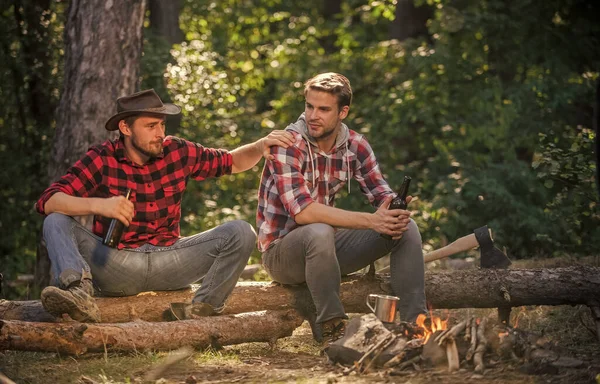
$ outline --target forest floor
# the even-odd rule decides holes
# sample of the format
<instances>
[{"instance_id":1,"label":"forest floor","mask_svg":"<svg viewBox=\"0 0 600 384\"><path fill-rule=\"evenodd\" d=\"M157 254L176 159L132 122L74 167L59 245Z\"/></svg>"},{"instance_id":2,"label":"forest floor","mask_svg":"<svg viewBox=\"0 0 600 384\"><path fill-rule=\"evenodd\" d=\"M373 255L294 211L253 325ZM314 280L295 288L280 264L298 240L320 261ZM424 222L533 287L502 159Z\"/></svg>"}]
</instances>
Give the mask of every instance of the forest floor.
<instances>
[{"instance_id":1,"label":"forest floor","mask_svg":"<svg viewBox=\"0 0 600 384\"><path fill-rule=\"evenodd\" d=\"M251 343L227 346L220 350L188 351L177 363L167 364L177 353L156 352L125 354L88 354L76 358L50 353L8 351L0 352L0 372L18 384L65 383L107 384L118 383L158 383L163 384L186 383L409 383L447 383L451 384L480 383L593 383L600 384L600 343L590 331L592 323L590 310L584 306L560 306L554 307L532 306L512 309L511 323L521 329L536 333L540 333L565 355L578 359L584 363L579 368L561 368L552 373L535 371L529 366L520 362L499 361L494 365L488 364L482 375L474 374L471 366L464 366L457 372L450 374L445 367L430 367L422 366L418 369L410 368L400 372L382 369L375 369L365 374L345 374L343 367L331 364L312 337L310 329L306 322L289 337L280 339L273 348L265 343ZM495 310L460 310L433 311L439 316L459 318L466 315L466 311L477 316L495 316ZM572 263L562 262L551 266L564 266ZM523 268L527 266L520 265L514 267ZM4 384L1 374L0 383Z\"/></svg>"}]
</instances>

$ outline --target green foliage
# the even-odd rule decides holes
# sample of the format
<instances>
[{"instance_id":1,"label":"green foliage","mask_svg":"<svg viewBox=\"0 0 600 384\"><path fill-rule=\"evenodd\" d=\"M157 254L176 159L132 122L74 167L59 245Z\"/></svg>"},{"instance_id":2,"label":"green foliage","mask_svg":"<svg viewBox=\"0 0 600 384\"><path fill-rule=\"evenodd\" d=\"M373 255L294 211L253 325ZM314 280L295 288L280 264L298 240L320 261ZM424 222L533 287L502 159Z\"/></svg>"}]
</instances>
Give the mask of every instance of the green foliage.
<instances>
[{"instance_id":1,"label":"green foliage","mask_svg":"<svg viewBox=\"0 0 600 384\"><path fill-rule=\"evenodd\" d=\"M555 230L554 237L543 238L552 248L574 252L583 252L594 255L600 247L600 227L598 223L600 219L600 207L594 177L596 170L596 165L589 155L593 146L594 133L587 129L566 127L560 137L552 131L547 134L540 133L541 153L537 154L532 166L537 170L537 176L541 181L552 197L546 204L545 211Z\"/></svg>"},{"instance_id":2,"label":"green foliage","mask_svg":"<svg viewBox=\"0 0 600 384\"><path fill-rule=\"evenodd\" d=\"M551 0L544 2L491 0L467 2L444 0L415 0L416 4L433 8L427 36L399 41L387 39L394 20L395 1L346 0L338 15L324 15L322 1L291 2L280 0L186 0L179 19L186 39L172 48L146 28L142 64L141 87L154 87L163 98L184 106L183 120L170 123L169 131L211 147L236 148L292 123L303 110L303 82L319 72L332 71L343 73L352 81L355 97L347 123L369 140L392 187L398 188L405 173L414 177L410 192L419 198L410 204L428 246L437 246L471 232L475 228L487 224L493 229L497 245L506 246L511 257L597 254L599 234L598 195L594 189L591 132L593 91L600 66L600 26L595 19L600 3L571 0ZM4 167L1 181L0 268L10 280L17 273L32 272L41 218L33 212L32 205L47 184L46 169L62 75L62 38L64 2L54 2L46 13L32 8L29 2L18 2L2 11L0 65L2 104L0 108L0 159ZM201 183L191 182L184 198L182 229L184 235L204 230L236 217L254 223L261 164L251 171ZM338 207L357 210L371 210L354 182L352 195L342 192Z\"/></svg>"},{"instance_id":3,"label":"green foliage","mask_svg":"<svg viewBox=\"0 0 600 384\"><path fill-rule=\"evenodd\" d=\"M3 100L0 104L0 159L2 166L0 181L0 269L6 280L13 280L18 273L32 273L42 218L33 210L33 205L47 184L47 163L54 125L53 114L58 98L62 74L61 66L63 21L62 17L63 5L53 3L50 9L45 10L30 2L17 2L1 11L0 36L0 96Z\"/></svg>"},{"instance_id":4,"label":"green foliage","mask_svg":"<svg viewBox=\"0 0 600 384\"><path fill-rule=\"evenodd\" d=\"M560 135L569 126L590 127L594 71L600 59L593 49L599 27L588 17L592 10L576 1L554 1L545 3L492 1L452 4L448 1L423 2L435 7L434 18L428 23L430 36L398 42L385 37L394 17L394 3L347 1L334 19L321 16L320 3L310 1L294 5L275 0L234 2L188 1L181 18L188 41L174 50L175 62L168 70L169 88L176 101L187 107L181 134L208 145L231 148L264 135L272 128L284 128L302 112L302 83L315 73L332 70L346 74L352 82L356 97L347 122L356 130L367 135L392 186L398 187L405 173L415 177L412 193L420 197L412 205L426 241L434 246L471 232L473 228L486 224L494 229L496 242L507 246L511 255L518 257L544 256L563 252L589 253L594 245L574 234L581 230L572 223L598 224L598 219L583 202L567 211L554 203L555 196L536 175L533 160L542 151L555 162L585 164L573 152L549 153L541 145L537 135L553 129ZM185 229L192 231L205 229L236 216L253 222L258 175L250 172L211 183L201 183L189 189ZM339 207L360 210L370 209L359 194L343 195ZM575 186L591 191L590 177L575 180ZM551 218L567 214L570 232ZM574 136L564 138L571 146Z\"/></svg>"}]
</instances>

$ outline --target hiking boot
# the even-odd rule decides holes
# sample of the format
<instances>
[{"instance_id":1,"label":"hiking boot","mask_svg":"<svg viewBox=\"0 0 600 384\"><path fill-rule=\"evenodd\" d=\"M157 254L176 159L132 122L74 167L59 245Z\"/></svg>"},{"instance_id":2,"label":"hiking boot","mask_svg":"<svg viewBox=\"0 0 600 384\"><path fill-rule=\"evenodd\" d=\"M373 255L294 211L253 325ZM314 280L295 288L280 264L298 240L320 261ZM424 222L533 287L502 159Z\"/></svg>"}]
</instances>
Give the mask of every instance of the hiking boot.
<instances>
[{"instance_id":1,"label":"hiking boot","mask_svg":"<svg viewBox=\"0 0 600 384\"><path fill-rule=\"evenodd\" d=\"M176 303L170 303L170 308L171 314L175 320L180 320L197 319L210 316L215 316L219 314L210 304L201 302L195 303L183 303L180 302Z\"/></svg>"},{"instance_id":2,"label":"hiking boot","mask_svg":"<svg viewBox=\"0 0 600 384\"><path fill-rule=\"evenodd\" d=\"M322 332L322 345L327 346L330 344L343 337L346 329L347 320L340 318L333 318L321 324Z\"/></svg>"},{"instance_id":3,"label":"hiking boot","mask_svg":"<svg viewBox=\"0 0 600 384\"><path fill-rule=\"evenodd\" d=\"M82 322L100 322L100 312L93 298L94 289L90 279L84 279L70 285L66 290L53 286L45 287L41 293L41 301L45 310L56 317L61 317L66 313L74 320Z\"/></svg>"}]
</instances>

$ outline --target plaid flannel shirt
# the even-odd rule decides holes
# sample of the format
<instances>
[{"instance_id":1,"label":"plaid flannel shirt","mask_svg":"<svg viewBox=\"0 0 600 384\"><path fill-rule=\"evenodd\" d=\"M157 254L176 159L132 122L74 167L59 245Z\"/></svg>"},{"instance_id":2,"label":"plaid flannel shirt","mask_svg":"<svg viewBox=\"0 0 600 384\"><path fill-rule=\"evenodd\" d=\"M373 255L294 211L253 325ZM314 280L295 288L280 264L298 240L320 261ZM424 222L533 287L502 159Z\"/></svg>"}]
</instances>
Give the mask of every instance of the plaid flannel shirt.
<instances>
[{"instance_id":1,"label":"plaid flannel shirt","mask_svg":"<svg viewBox=\"0 0 600 384\"><path fill-rule=\"evenodd\" d=\"M124 230L119 248L136 248L146 243L158 246L169 246L176 242L180 235L181 200L189 178L198 180L230 174L232 170L232 156L227 150L205 148L199 144L168 135L163 144L164 152L144 165L138 165L126 158L123 140L110 140L89 149L87 153L68 170L66 174L44 191L36 204L37 211L43 215L45 205L52 195L59 192L78 197L94 197L105 198L125 194L127 187L132 189L131 200L135 207L135 215L128 228ZM103 238L112 219L94 215L93 232Z\"/></svg>"},{"instance_id":2,"label":"plaid flannel shirt","mask_svg":"<svg viewBox=\"0 0 600 384\"><path fill-rule=\"evenodd\" d=\"M327 154L305 140L299 132L291 131L295 139L295 144L287 148L276 146L271 147L271 152L276 158L271 161L266 161L261 180L257 213L258 249L263 253L272 244L283 237L297 227L294 217L310 204L316 202L333 206L336 194L352 177L358 181L362 192L374 207L378 207L385 198L393 192L383 177L373 152L365 137L349 129L348 140L335 148L331 153ZM312 145L312 153L309 153L309 145Z\"/></svg>"}]
</instances>

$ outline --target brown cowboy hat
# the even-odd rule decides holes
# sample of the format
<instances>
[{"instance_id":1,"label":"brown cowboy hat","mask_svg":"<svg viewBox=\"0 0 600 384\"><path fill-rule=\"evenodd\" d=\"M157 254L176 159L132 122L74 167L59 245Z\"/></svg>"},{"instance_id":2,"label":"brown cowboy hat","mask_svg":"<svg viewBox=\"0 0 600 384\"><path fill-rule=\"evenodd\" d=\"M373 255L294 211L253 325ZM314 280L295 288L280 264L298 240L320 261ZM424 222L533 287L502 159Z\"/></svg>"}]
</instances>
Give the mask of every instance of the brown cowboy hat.
<instances>
[{"instance_id":1,"label":"brown cowboy hat","mask_svg":"<svg viewBox=\"0 0 600 384\"><path fill-rule=\"evenodd\" d=\"M117 99L117 113L107 120L105 128L110 131L118 130L118 125L119 121L127 117L143 113L149 113L163 115L177 115L181 113L181 107L169 103L163 104L160 98L153 89L149 89L126 96Z\"/></svg>"}]
</instances>

